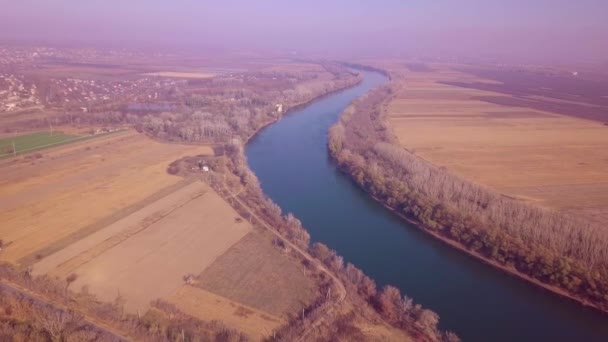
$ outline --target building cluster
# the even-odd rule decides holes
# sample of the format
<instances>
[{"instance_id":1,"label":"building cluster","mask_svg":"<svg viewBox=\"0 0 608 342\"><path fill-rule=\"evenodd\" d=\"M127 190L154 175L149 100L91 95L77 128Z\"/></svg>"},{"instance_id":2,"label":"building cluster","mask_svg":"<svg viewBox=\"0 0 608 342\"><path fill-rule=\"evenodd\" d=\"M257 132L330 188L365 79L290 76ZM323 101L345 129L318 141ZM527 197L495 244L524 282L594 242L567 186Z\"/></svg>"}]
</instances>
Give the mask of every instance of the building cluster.
<instances>
[{"instance_id":1,"label":"building cluster","mask_svg":"<svg viewBox=\"0 0 608 342\"><path fill-rule=\"evenodd\" d=\"M6 46L0 46L0 112L9 112L40 108L48 108L89 111L95 106L116 105L131 101L140 102L158 99L165 89L180 85L180 81L166 78L132 74L127 77L106 77L86 76L68 77L69 73L59 74L52 72L58 66L69 68L71 65L89 68L93 70L99 65L122 63L126 60L137 60L139 52L124 50L81 48L69 48Z\"/></svg>"},{"instance_id":2,"label":"building cluster","mask_svg":"<svg viewBox=\"0 0 608 342\"><path fill-rule=\"evenodd\" d=\"M0 66L4 66L19 63L62 62L94 63L107 62L117 62L137 58L145 54L125 49L105 49L83 48L65 48L47 47L25 46L4 46L0 45Z\"/></svg>"},{"instance_id":3,"label":"building cluster","mask_svg":"<svg viewBox=\"0 0 608 342\"><path fill-rule=\"evenodd\" d=\"M56 107L59 106L72 107L77 105L84 109L97 105L111 104L127 100L132 101L140 101L153 99L157 99L159 95L159 90L175 85L176 82L168 79L158 80L150 78L144 78L124 80L102 80L70 78L62 78L58 79L52 79L49 94L45 100L46 104Z\"/></svg>"},{"instance_id":4,"label":"building cluster","mask_svg":"<svg viewBox=\"0 0 608 342\"><path fill-rule=\"evenodd\" d=\"M41 104L38 94L39 93L36 84L28 83L23 75L4 74L0 74L0 112L10 112L20 109L38 106Z\"/></svg>"}]
</instances>

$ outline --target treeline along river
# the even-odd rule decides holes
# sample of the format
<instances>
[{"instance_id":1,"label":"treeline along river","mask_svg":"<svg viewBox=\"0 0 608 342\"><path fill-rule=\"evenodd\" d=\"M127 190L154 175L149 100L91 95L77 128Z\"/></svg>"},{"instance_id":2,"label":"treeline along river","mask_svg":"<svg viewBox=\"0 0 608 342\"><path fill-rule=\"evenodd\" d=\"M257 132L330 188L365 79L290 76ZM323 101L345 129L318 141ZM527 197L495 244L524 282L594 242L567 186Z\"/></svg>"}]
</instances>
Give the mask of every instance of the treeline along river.
<instances>
[{"instance_id":1,"label":"treeline along river","mask_svg":"<svg viewBox=\"0 0 608 342\"><path fill-rule=\"evenodd\" d=\"M376 72L361 71L365 80L357 86L323 98L290 113L278 122L264 129L248 143L246 152L250 166L260 180L263 190L286 212L291 212L300 219L311 235L312 240L324 243L361 269L381 286L387 284L395 285L406 295L440 315L442 329L454 331L465 341L608 341L608 316L587 308L508 275L466 255L439 241L397 217L362 191L332 163L327 150L327 132L350 102L373 88L388 81L386 77Z\"/></svg>"}]
</instances>

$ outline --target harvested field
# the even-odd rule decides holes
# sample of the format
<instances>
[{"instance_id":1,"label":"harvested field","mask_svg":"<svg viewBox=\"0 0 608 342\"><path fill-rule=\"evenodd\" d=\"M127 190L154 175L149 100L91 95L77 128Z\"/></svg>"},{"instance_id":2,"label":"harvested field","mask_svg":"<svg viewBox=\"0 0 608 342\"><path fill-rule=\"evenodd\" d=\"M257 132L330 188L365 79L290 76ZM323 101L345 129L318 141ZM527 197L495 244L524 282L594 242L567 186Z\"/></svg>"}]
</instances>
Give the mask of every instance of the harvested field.
<instances>
[{"instance_id":1,"label":"harvested field","mask_svg":"<svg viewBox=\"0 0 608 342\"><path fill-rule=\"evenodd\" d=\"M415 152L419 156L437 165L444 166L475 182L489 186L506 195L528 201L533 201L541 205L586 216L604 223L608 217L608 132L608 128L600 123L531 108L526 108L510 105L512 96L475 89L464 88L445 84L457 79L479 84L489 81L484 79L471 79L471 75L457 73L444 68L436 72L425 72L408 73L404 76L406 81L388 107L390 115L389 121L396 136L404 147ZM479 100L485 97L500 98L502 105Z\"/></svg>"},{"instance_id":2,"label":"harvested field","mask_svg":"<svg viewBox=\"0 0 608 342\"><path fill-rule=\"evenodd\" d=\"M254 340L260 340L272 336L272 332L277 330L282 324L287 323L282 319L262 311L232 301L199 288L186 285L184 285L168 300L186 313L203 320L210 321L216 320L222 322L228 326L243 332L249 336Z\"/></svg>"},{"instance_id":3,"label":"harvested field","mask_svg":"<svg viewBox=\"0 0 608 342\"><path fill-rule=\"evenodd\" d=\"M273 246L271 237L263 232L255 231L250 233L207 268L198 278L197 286L203 289L220 295L229 299L269 313L275 316L285 318L301 311L301 309L314 300L317 293L316 287L311 277L305 274L305 267L297 261L281 253L277 248Z\"/></svg>"},{"instance_id":4,"label":"harvested field","mask_svg":"<svg viewBox=\"0 0 608 342\"><path fill-rule=\"evenodd\" d=\"M47 273L62 279L73 272L79 276L73 287L77 289L86 285L93 294L106 301L113 301L119 292L126 301L126 309L132 312L145 309L153 299L170 297L183 283L183 276L190 273L197 274L251 230L246 221L236 222L237 213L211 189L199 182L194 182L164 197L63 249L34 265L34 273Z\"/></svg>"},{"instance_id":5,"label":"harvested field","mask_svg":"<svg viewBox=\"0 0 608 342\"><path fill-rule=\"evenodd\" d=\"M198 72L179 72L169 71L160 72L147 73L143 75L150 76L156 76L174 78L182 78L199 79L213 78L216 75L212 73Z\"/></svg>"},{"instance_id":6,"label":"harvested field","mask_svg":"<svg viewBox=\"0 0 608 342\"><path fill-rule=\"evenodd\" d=\"M466 81L455 79L441 81L449 84L474 89L485 90L507 95L513 95L502 98L509 98L513 105L558 113L566 115L604 122L608 121L608 101L604 98L608 90L608 78L594 72L585 73L585 76L574 76L571 71L559 70L547 70L531 68L519 68L469 67L458 69L481 78L497 81L493 84L479 82L475 80ZM483 100L493 102L501 98L497 97Z\"/></svg>"},{"instance_id":7,"label":"harvested field","mask_svg":"<svg viewBox=\"0 0 608 342\"><path fill-rule=\"evenodd\" d=\"M46 150L34 159L27 156L0 161L0 238L7 245L0 256L2 260L13 262L20 261L30 263L44 249L73 236L83 229L88 234L104 226L94 226L98 221L113 222L129 212L129 208L182 181L180 177L168 175L166 171L168 165L182 156L213 153L210 147L158 143L132 131L127 131Z\"/></svg>"}]
</instances>

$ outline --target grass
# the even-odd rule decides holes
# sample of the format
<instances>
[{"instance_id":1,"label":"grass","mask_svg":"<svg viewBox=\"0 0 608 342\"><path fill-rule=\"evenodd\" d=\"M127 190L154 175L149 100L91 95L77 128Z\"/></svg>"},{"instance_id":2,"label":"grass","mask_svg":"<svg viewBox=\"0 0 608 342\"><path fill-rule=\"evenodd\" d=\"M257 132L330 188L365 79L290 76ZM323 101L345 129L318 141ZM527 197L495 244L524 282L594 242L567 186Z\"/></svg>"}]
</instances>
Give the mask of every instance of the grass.
<instances>
[{"instance_id":1,"label":"grass","mask_svg":"<svg viewBox=\"0 0 608 342\"><path fill-rule=\"evenodd\" d=\"M53 133L44 131L46 132L39 132L6 138L0 139L0 157L4 157L13 155L13 143L17 154L22 154L27 152L31 152L69 142L84 137L73 135L69 135L58 132Z\"/></svg>"}]
</instances>

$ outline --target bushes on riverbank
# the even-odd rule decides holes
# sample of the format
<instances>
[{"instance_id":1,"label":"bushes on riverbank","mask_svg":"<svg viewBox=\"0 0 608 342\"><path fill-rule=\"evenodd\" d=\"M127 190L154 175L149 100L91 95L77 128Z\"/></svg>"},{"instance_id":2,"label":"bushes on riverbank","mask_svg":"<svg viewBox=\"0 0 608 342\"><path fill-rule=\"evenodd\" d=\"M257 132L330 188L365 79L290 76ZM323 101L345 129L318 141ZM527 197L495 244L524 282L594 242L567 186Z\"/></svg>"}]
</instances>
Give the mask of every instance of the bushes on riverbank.
<instances>
[{"instance_id":1,"label":"bushes on riverbank","mask_svg":"<svg viewBox=\"0 0 608 342\"><path fill-rule=\"evenodd\" d=\"M463 179L447 170L428 163L397 145L382 117L384 105L393 93L390 87L375 89L346 110L340 122L331 128L328 148L342 170L349 174L355 182L397 213L420 223L422 228L455 242L470 252L487 259L511 270L530 277L543 284L560 288L570 295L608 311L608 230L582 219L537 207L507 198L491 190Z\"/></svg>"},{"instance_id":2,"label":"bushes on riverbank","mask_svg":"<svg viewBox=\"0 0 608 342\"><path fill-rule=\"evenodd\" d=\"M323 244L318 243L310 244L310 236L299 220L291 214L283 215L280 207L264 194L256 177L248 167L242 146L237 139L223 146L226 158L218 158L210 162L213 170L220 173L228 173L227 177L219 176L215 178L211 177L208 181L218 192L225 192L224 185L241 187L238 197L259 216L293 244L304 250L321 262L343 283L351 300L362 305L362 312L371 309L392 325L407 332L422 341L458 341L456 334L441 332L438 328L439 316L432 311L413 304L412 299L402 295L397 288L388 285L379 291L374 281L352 264L344 262L343 258ZM295 319L278 333L281 338L297 336L297 332L306 330L306 322L314 321L311 315L321 315L328 304L327 298L324 296L306 307L306 318L301 320ZM252 219L247 211L240 210L238 203L231 203L243 217ZM350 319L340 316L335 318L345 328ZM238 181L234 182L231 177L238 176ZM355 332L351 329L352 336L356 336ZM228 198L233 194L227 193Z\"/></svg>"}]
</instances>

